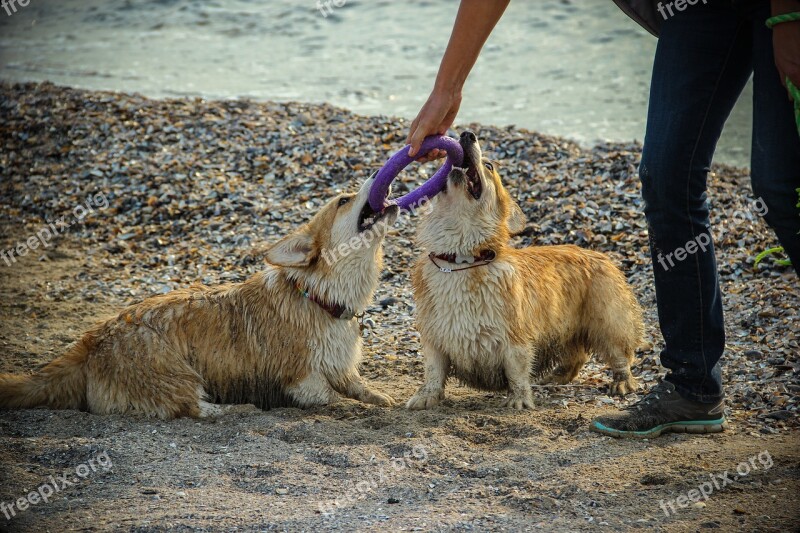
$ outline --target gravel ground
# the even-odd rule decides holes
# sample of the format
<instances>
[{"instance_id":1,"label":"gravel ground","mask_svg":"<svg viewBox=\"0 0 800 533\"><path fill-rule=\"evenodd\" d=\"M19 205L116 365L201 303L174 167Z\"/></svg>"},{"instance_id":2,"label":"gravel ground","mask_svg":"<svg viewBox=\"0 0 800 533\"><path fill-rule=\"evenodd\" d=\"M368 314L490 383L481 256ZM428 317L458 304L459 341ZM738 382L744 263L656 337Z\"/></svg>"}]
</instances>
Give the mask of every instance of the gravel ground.
<instances>
[{"instance_id":1,"label":"gravel ground","mask_svg":"<svg viewBox=\"0 0 800 533\"><path fill-rule=\"evenodd\" d=\"M800 397L797 276L788 268L766 261L754 269L753 256L776 243L750 191L747 170L715 165L709 180L728 332L724 369L732 429L721 436L668 436L655 441L621 442L587 433L588 418L636 400L607 397L607 371L591 362L572 385L536 388L538 410L517 414L497 408L499 397L453 385L442 408L422 414L367 406L347 400L323 409L260 411L246 407L223 420L167 422L46 410L0 411L0 502L10 502L105 451L114 463L9 520L0 515L0 530L366 530L522 530L657 529L679 531L706 528L785 531L799 527L800 517L792 499L800 486L797 408ZM52 85L0 83L0 252L12 249L56 220L57 237L8 266L0 256L0 372L27 372L57 356L93 322L129 303L194 282L241 281L262 267L264 247L302 222L335 192L353 189L401 145L408 125L392 117L364 117L327 105L190 99L152 100L137 95L80 91ZM647 340L634 371L646 386L658 380L660 342L636 169L640 146L603 144L586 151L569 141L519 129L460 123L477 133L528 217L530 226L515 241L520 245L570 243L607 252L623 267L646 312ZM368 311L363 374L381 390L405 401L422 380L422 360L408 275L416 254L413 218L402 216L386 241L386 266L374 305ZM677 499L708 479L764 453L745 474L700 502L666 515L659 502ZM394 189L397 195L417 185L436 168L431 164L406 171Z\"/></svg>"}]
</instances>

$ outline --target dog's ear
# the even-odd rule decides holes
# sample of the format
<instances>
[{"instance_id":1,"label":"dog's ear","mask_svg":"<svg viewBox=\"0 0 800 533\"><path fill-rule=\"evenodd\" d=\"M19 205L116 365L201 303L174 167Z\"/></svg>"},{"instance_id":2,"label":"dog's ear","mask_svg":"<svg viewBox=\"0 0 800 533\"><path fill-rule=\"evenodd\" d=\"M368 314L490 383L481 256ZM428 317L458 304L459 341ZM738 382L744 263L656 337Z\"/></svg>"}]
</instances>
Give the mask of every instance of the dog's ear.
<instances>
[{"instance_id":1,"label":"dog's ear","mask_svg":"<svg viewBox=\"0 0 800 533\"><path fill-rule=\"evenodd\" d=\"M510 203L510 211L508 219L508 227L511 234L516 234L521 232L525 229L527 222L525 215L517 203L512 200Z\"/></svg>"},{"instance_id":2,"label":"dog's ear","mask_svg":"<svg viewBox=\"0 0 800 533\"><path fill-rule=\"evenodd\" d=\"M281 239L267 251L266 257L267 261L275 265L287 267L299 267L308 266L317 255L316 250L312 236L308 232L306 228L301 228L295 232Z\"/></svg>"}]
</instances>

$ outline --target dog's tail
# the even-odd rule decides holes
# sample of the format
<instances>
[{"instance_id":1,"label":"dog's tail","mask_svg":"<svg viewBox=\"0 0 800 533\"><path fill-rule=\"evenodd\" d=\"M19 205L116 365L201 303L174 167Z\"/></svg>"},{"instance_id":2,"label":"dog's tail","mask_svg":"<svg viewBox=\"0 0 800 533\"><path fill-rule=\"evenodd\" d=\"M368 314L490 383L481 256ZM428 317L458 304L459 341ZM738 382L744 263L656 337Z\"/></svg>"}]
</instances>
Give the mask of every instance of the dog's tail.
<instances>
[{"instance_id":1,"label":"dog's tail","mask_svg":"<svg viewBox=\"0 0 800 533\"><path fill-rule=\"evenodd\" d=\"M82 339L63 356L53 361L34 374L26 375L0 374L0 408L30 408L42 406L54 409L86 409L86 363L89 351L86 339Z\"/></svg>"}]
</instances>

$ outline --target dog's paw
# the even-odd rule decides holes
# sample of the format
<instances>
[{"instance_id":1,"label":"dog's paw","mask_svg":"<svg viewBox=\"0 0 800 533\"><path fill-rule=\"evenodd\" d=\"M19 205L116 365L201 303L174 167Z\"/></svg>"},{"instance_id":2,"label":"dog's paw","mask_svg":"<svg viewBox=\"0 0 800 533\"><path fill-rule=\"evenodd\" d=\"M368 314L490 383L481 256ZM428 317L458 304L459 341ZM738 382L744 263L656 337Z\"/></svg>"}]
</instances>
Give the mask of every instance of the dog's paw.
<instances>
[{"instance_id":1,"label":"dog's paw","mask_svg":"<svg viewBox=\"0 0 800 533\"><path fill-rule=\"evenodd\" d=\"M391 407L396 404L395 400L391 397L382 393L371 391L369 397L365 399L366 403L384 407Z\"/></svg>"},{"instance_id":2,"label":"dog's paw","mask_svg":"<svg viewBox=\"0 0 800 533\"><path fill-rule=\"evenodd\" d=\"M422 393L421 392L416 394L406 402L406 408L410 410L422 410L432 408L439 404L443 398L443 393L436 394Z\"/></svg>"},{"instance_id":3,"label":"dog's paw","mask_svg":"<svg viewBox=\"0 0 800 533\"><path fill-rule=\"evenodd\" d=\"M574 378L574 376L564 370L559 370L561 371L551 373L537 380L537 383L541 385L548 384L561 385L565 385L571 383Z\"/></svg>"},{"instance_id":4,"label":"dog's paw","mask_svg":"<svg viewBox=\"0 0 800 533\"><path fill-rule=\"evenodd\" d=\"M533 397L531 391L530 390L523 392L512 392L505 398L501 404L501 407L505 407L512 408L517 410L530 409L534 407Z\"/></svg>"},{"instance_id":5,"label":"dog's paw","mask_svg":"<svg viewBox=\"0 0 800 533\"><path fill-rule=\"evenodd\" d=\"M615 379L610 385L610 394L615 395L624 396L637 390L638 384L636 380L633 376L629 375L627 378L621 379Z\"/></svg>"}]
</instances>

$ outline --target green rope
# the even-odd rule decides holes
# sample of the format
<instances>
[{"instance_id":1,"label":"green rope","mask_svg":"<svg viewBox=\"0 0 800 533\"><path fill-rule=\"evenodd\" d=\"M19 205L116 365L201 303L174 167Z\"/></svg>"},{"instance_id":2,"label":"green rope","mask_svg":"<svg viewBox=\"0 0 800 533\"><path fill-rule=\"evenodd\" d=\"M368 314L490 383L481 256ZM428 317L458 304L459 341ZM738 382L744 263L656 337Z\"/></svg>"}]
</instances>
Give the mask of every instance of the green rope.
<instances>
[{"instance_id":1,"label":"green rope","mask_svg":"<svg viewBox=\"0 0 800 533\"><path fill-rule=\"evenodd\" d=\"M795 21L800 21L800 12L793 12L780 15L777 15L767 19L766 24L768 28L772 29L776 25L780 23Z\"/></svg>"},{"instance_id":2,"label":"green rope","mask_svg":"<svg viewBox=\"0 0 800 533\"><path fill-rule=\"evenodd\" d=\"M784 253L784 247L775 247L766 250L757 255L753 266L757 267L760 262L768 256L777 253ZM790 260L782 259L776 259L775 262L780 265L785 266L789 266L792 264Z\"/></svg>"},{"instance_id":3,"label":"green rope","mask_svg":"<svg viewBox=\"0 0 800 533\"><path fill-rule=\"evenodd\" d=\"M786 86L794 102L794 107L796 123L798 129L798 133L800 136L800 89L794 85L788 77L786 79Z\"/></svg>"}]
</instances>

